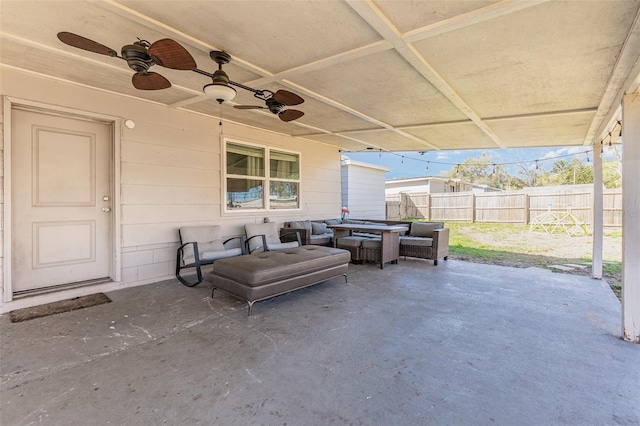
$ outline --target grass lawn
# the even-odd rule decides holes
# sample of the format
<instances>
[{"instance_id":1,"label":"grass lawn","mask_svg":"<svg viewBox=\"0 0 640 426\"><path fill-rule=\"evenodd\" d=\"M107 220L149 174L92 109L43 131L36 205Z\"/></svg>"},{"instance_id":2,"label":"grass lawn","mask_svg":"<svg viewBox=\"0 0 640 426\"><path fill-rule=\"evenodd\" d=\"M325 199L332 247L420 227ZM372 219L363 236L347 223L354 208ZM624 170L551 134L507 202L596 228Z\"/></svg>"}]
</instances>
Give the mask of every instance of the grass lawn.
<instances>
[{"instance_id":1,"label":"grass lawn","mask_svg":"<svg viewBox=\"0 0 640 426\"><path fill-rule=\"evenodd\" d=\"M591 275L592 236L581 236L573 237L566 234L549 234L537 231L529 232L529 226L520 224L468 223L447 222L446 227L450 228L450 239L449 244L450 258L482 263L489 263L507 266L522 267L536 266L560 272L548 266L569 264L582 266L566 273ZM603 276L618 298L620 298L622 266L621 261L621 236L619 230L611 231L605 230Z\"/></svg>"}]
</instances>

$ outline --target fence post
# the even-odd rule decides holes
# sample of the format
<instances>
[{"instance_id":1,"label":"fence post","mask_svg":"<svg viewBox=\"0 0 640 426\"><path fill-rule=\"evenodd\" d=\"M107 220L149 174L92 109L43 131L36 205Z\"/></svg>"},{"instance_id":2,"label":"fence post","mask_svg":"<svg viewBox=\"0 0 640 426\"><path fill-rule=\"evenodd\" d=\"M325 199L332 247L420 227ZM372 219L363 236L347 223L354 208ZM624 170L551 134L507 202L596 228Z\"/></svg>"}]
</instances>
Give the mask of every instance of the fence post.
<instances>
[{"instance_id":1,"label":"fence post","mask_svg":"<svg viewBox=\"0 0 640 426\"><path fill-rule=\"evenodd\" d=\"M426 199L427 203L427 207L425 212L427 217L426 218L427 221L430 221L432 216L431 211L431 205L432 207L431 199L431 195L432 194L428 193Z\"/></svg>"},{"instance_id":2,"label":"fence post","mask_svg":"<svg viewBox=\"0 0 640 426\"><path fill-rule=\"evenodd\" d=\"M524 221L525 225L530 223L530 198L529 194L524 194Z\"/></svg>"},{"instance_id":3,"label":"fence post","mask_svg":"<svg viewBox=\"0 0 640 426\"><path fill-rule=\"evenodd\" d=\"M408 203L407 201L409 197L407 193L400 193L400 212L401 220L407 218L407 207Z\"/></svg>"},{"instance_id":4,"label":"fence post","mask_svg":"<svg viewBox=\"0 0 640 426\"><path fill-rule=\"evenodd\" d=\"M475 207L476 201L476 197L475 193L471 193L471 200L470 207L471 211L470 213L471 223L474 223L476 218L476 211Z\"/></svg>"}]
</instances>

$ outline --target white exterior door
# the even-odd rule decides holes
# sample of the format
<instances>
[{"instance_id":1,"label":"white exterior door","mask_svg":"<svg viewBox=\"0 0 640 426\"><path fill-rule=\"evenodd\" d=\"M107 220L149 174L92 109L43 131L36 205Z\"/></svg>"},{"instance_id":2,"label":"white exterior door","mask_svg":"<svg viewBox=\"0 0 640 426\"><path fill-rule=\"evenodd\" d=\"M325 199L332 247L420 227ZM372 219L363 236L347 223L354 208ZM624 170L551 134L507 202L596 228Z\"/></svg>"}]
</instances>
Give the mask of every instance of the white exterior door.
<instances>
[{"instance_id":1,"label":"white exterior door","mask_svg":"<svg viewBox=\"0 0 640 426\"><path fill-rule=\"evenodd\" d=\"M54 286L110 278L112 264L112 184L111 180L112 158L112 137L111 126L104 123L25 110L13 109L12 114L11 174L12 184L12 255L11 280L13 293L50 288Z\"/></svg>"}]
</instances>

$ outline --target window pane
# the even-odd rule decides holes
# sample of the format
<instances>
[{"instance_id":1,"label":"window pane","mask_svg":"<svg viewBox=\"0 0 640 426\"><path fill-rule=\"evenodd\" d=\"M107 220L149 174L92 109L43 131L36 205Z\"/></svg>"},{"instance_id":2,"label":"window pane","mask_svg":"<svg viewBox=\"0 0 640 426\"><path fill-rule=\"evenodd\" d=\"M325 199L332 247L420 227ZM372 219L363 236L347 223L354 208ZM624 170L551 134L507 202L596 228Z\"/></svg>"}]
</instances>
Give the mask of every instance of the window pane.
<instances>
[{"instance_id":1,"label":"window pane","mask_svg":"<svg viewBox=\"0 0 640 426\"><path fill-rule=\"evenodd\" d=\"M226 156L227 166L227 173L231 174L247 176L254 176L265 177L265 167L264 162L265 152L263 148L241 145L232 143L228 143Z\"/></svg>"},{"instance_id":2,"label":"window pane","mask_svg":"<svg viewBox=\"0 0 640 426\"><path fill-rule=\"evenodd\" d=\"M227 186L226 201L227 209L257 209L264 208L263 195L263 181L259 180L241 179L227 178Z\"/></svg>"},{"instance_id":3,"label":"window pane","mask_svg":"<svg viewBox=\"0 0 640 426\"><path fill-rule=\"evenodd\" d=\"M271 150L270 153L270 178L291 179L299 179L299 155L295 154Z\"/></svg>"},{"instance_id":4,"label":"window pane","mask_svg":"<svg viewBox=\"0 0 640 426\"><path fill-rule=\"evenodd\" d=\"M270 186L270 209L289 209L298 208L298 183L286 182L271 181Z\"/></svg>"}]
</instances>

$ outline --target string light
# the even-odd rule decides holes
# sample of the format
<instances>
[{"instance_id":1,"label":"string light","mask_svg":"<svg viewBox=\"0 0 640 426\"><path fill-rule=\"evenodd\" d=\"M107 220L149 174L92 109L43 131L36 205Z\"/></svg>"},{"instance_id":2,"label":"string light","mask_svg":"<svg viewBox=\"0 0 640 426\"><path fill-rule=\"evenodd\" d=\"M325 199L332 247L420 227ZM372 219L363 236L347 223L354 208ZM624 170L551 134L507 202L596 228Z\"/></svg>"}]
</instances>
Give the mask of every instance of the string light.
<instances>
[{"instance_id":1,"label":"string light","mask_svg":"<svg viewBox=\"0 0 640 426\"><path fill-rule=\"evenodd\" d=\"M534 163L536 170L540 169L539 163L543 161L549 161L567 157L575 157L582 154L586 154L587 162L590 162L589 152L594 152L594 149L590 149L585 151L554 156L555 157L547 157L540 159L518 161L497 163L492 163L493 167L500 166L521 165ZM426 164L425 171L427 171L430 163L441 165L456 166L456 174L459 174L461 164L459 163L442 162L417 158L409 156L405 157L410 160L422 162ZM607 137L609 138L608 147L609 151L614 149L612 142L612 133L615 129L615 126L620 126L619 135L622 138L622 126L621 121L617 121L612 130L608 132L608 136L600 141L601 147L601 152L603 152L603 147ZM387 154L401 157L401 164L404 166L405 155L399 154L394 152L386 151L384 152ZM370 147L365 150L359 151L345 151L341 150L340 152L360 152L368 150L370 151ZM421 155L427 154L426 150L417 152ZM381 158L383 150L379 148L379 158Z\"/></svg>"}]
</instances>

